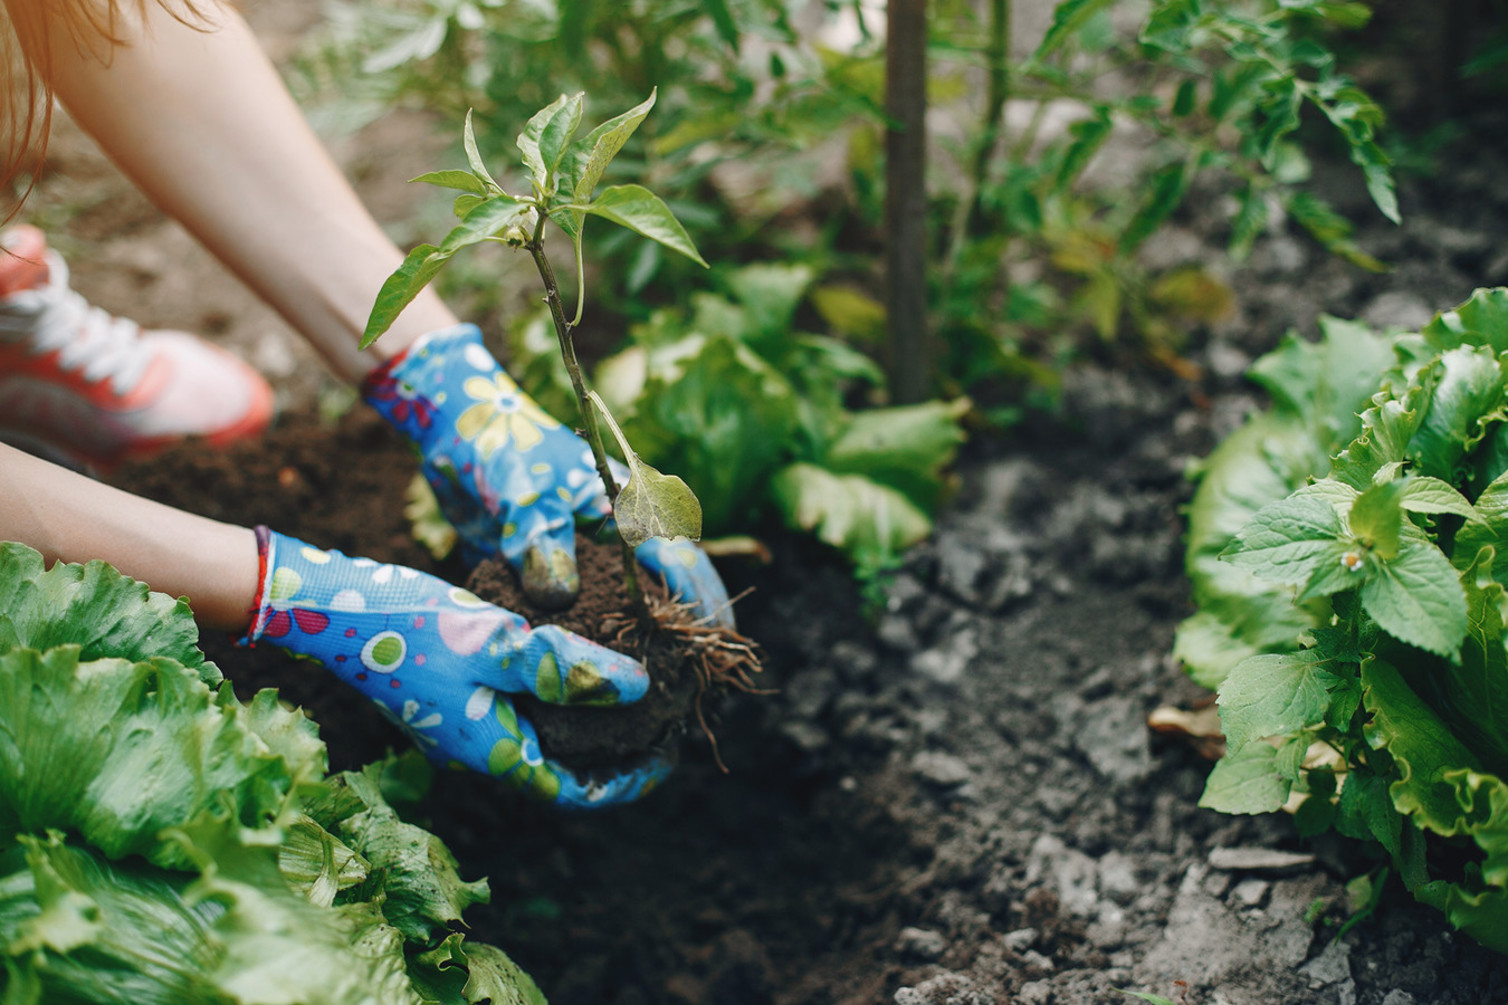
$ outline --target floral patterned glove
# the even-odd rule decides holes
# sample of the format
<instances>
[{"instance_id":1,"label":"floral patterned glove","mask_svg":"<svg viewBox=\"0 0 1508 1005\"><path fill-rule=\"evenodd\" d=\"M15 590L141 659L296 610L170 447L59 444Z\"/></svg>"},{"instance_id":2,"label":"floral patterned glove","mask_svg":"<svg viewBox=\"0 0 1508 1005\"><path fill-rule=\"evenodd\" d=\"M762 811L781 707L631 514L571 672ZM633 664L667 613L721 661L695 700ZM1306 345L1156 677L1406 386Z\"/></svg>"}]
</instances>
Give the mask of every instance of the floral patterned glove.
<instances>
[{"instance_id":1,"label":"floral patterned glove","mask_svg":"<svg viewBox=\"0 0 1508 1005\"><path fill-rule=\"evenodd\" d=\"M258 526L261 575L252 624L241 645L266 641L319 663L374 702L403 728L432 761L494 775L532 796L568 808L599 807L633 800L651 790L669 770L668 762L654 759L604 780L582 781L567 769L543 757L533 725L517 714L508 694L528 692L549 703L604 707L638 700L647 691L648 677L638 662L552 625L532 629L522 617L483 601L470 592L413 569L318 549Z\"/></svg>"},{"instance_id":2,"label":"floral patterned glove","mask_svg":"<svg viewBox=\"0 0 1508 1005\"><path fill-rule=\"evenodd\" d=\"M543 608L560 608L572 603L579 589L574 542L575 519L606 519L611 511L588 444L547 414L510 379L483 345L476 326L462 325L425 336L370 375L362 385L365 399L418 447L423 471L447 518L458 531L468 565L499 553L513 566L527 595ZM726 590L707 556L691 542L654 540L637 549L638 560L664 579L672 595L694 604L700 615L732 626Z\"/></svg>"}]
</instances>

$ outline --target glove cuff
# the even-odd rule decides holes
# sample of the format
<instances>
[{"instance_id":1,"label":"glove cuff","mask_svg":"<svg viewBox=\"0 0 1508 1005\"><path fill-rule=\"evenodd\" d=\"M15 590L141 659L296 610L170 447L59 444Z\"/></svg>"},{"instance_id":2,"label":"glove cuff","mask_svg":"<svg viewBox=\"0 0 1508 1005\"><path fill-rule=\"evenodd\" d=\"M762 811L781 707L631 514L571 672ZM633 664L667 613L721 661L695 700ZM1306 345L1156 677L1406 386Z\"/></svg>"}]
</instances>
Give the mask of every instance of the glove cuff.
<instances>
[{"instance_id":1,"label":"glove cuff","mask_svg":"<svg viewBox=\"0 0 1508 1005\"><path fill-rule=\"evenodd\" d=\"M235 644L245 647L253 647L265 630L267 621L273 610L265 601L270 592L270 581L275 565L275 534L265 525L258 524L254 529L258 551L258 587L252 603L250 624L245 635Z\"/></svg>"}]
</instances>

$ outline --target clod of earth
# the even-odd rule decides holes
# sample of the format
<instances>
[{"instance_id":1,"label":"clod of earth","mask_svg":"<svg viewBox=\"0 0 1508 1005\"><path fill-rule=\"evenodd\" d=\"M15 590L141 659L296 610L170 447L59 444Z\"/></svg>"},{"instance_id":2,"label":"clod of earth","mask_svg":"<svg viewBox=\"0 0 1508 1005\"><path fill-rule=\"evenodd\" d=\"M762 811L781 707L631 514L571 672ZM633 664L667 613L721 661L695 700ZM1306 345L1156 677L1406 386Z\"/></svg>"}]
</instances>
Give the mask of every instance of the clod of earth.
<instances>
[{"instance_id":1,"label":"clod of earth","mask_svg":"<svg viewBox=\"0 0 1508 1005\"><path fill-rule=\"evenodd\" d=\"M524 616L534 625L555 624L642 661L652 681L647 695L633 704L616 708L570 707L549 704L527 695L516 698L521 712L534 723L544 754L571 768L585 771L617 765L655 750L673 758L677 741L693 721L712 738L706 715L725 689L758 692L752 677L760 668L754 645L734 631L705 624L690 609L669 597L662 583L641 567L640 579L656 627L646 635L633 614L616 547L578 535L576 547L581 589L576 604L563 611L538 610L524 595L512 571L500 560L486 560L473 571L466 587L483 599Z\"/></svg>"}]
</instances>

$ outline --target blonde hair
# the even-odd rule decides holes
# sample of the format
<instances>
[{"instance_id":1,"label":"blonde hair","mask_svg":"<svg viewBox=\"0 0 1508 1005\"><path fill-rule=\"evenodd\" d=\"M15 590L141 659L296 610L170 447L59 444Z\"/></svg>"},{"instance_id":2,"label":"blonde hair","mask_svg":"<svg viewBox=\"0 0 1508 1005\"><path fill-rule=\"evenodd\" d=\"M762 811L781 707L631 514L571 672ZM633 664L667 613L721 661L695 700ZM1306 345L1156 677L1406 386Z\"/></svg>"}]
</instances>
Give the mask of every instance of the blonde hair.
<instances>
[{"instance_id":1,"label":"blonde hair","mask_svg":"<svg viewBox=\"0 0 1508 1005\"><path fill-rule=\"evenodd\" d=\"M28 183L0 222L8 222L17 214L34 184L45 157L52 118L52 53L58 44L70 44L106 63L116 47L128 43L127 25L142 21L150 4L156 4L177 20L192 27L210 26L208 11L220 5L223 0L5 0L0 10L0 48L10 75L0 107L0 131L4 136L0 165L0 188L9 188L23 172L30 172Z\"/></svg>"}]
</instances>

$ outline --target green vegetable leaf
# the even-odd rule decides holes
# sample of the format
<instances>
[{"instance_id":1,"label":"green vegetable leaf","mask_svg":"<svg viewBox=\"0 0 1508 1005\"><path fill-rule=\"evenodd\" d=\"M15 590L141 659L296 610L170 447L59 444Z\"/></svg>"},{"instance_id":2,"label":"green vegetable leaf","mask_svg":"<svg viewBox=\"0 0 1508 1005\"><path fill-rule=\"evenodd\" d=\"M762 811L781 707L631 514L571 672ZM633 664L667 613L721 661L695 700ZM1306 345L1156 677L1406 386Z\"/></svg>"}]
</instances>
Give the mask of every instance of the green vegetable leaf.
<instances>
[{"instance_id":1,"label":"green vegetable leaf","mask_svg":"<svg viewBox=\"0 0 1508 1005\"><path fill-rule=\"evenodd\" d=\"M540 193L551 192L555 174L567 146L574 136L583 114L584 94L579 92L571 97L563 94L555 101L534 115L517 138L517 145Z\"/></svg>"},{"instance_id":2,"label":"green vegetable leaf","mask_svg":"<svg viewBox=\"0 0 1508 1005\"><path fill-rule=\"evenodd\" d=\"M1504 377L1493 350L1488 347L1463 347L1442 352L1437 365L1439 377L1428 400L1428 407L1409 444L1409 451L1420 473L1437 477L1452 483L1457 481L1457 468L1467 453L1482 440L1486 422L1503 418Z\"/></svg>"},{"instance_id":3,"label":"green vegetable leaf","mask_svg":"<svg viewBox=\"0 0 1508 1005\"><path fill-rule=\"evenodd\" d=\"M1329 702L1328 688L1336 679L1334 674L1322 669L1331 662L1324 654L1312 649L1290 653L1254 655L1235 666L1219 688L1218 701L1222 726L1230 754L1239 753L1249 742L1273 736L1286 736L1323 723Z\"/></svg>"},{"instance_id":4,"label":"green vegetable leaf","mask_svg":"<svg viewBox=\"0 0 1508 1005\"><path fill-rule=\"evenodd\" d=\"M1414 818L1417 824L1445 836L1460 834L1468 826L1454 784L1446 778L1448 772L1463 768L1479 769L1478 762L1427 704L1409 687L1393 666L1376 659L1362 666L1363 702L1372 719L1363 729L1369 746L1389 751L1398 770L1398 779L1391 784L1390 794L1397 810Z\"/></svg>"},{"instance_id":5,"label":"green vegetable leaf","mask_svg":"<svg viewBox=\"0 0 1508 1005\"><path fill-rule=\"evenodd\" d=\"M1320 318L1321 339L1313 343L1291 332L1276 349L1254 362L1248 375L1272 395L1275 409L1300 415L1327 455L1355 438L1361 429L1358 413L1367 407L1382 375L1395 361L1389 340L1363 324L1324 316Z\"/></svg>"},{"instance_id":6,"label":"green vegetable leaf","mask_svg":"<svg viewBox=\"0 0 1508 1005\"><path fill-rule=\"evenodd\" d=\"M1508 774L1508 654L1504 642L1504 587L1492 577L1495 552L1489 548L1477 552L1460 577L1467 604L1467 637L1461 648L1459 663L1442 665L1429 677L1439 697L1430 703L1440 710L1455 733L1490 770Z\"/></svg>"},{"instance_id":7,"label":"green vegetable leaf","mask_svg":"<svg viewBox=\"0 0 1508 1005\"><path fill-rule=\"evenodd\" d=\"M864 568L881 568L931 533L931 519L902 493L857 474L839 475L811 463L799 462L783 468L774 476L771 487L777 504L789 527L814 532L819 539L841 550Z\"/></svg>"},{"instance_id":8,"label":"green vegetable leaf","mask_svg":"<svg viewBox=\"0 0 1508 1005\"><path fill-rule=\"evenodd\" d=\"M1508 288L1499 287L1494 289L1477 289L1466 302L1451 310L1440 312L1420 333L1434 352L1440 352L1464 345L1487 345L1500 353L1508 351Z\"/></svg>"},{"instance_id":9,"label":"green vegetable leaf","mask_svg":"<svg viewBox=\"0 0 1508 1005\"><path fill-rule=\"evenodd\" d=\"M699 541L702 531L702 511L698 498L680 477L663 474L639 458L599 395L593 390L588 396L607 423L623 454L630 471L629 483L621 487L612 507L619 534L631 547L637 547L652 538L687 538Z\"/></svg>"},{"instance_id":10,"label":"green vegetable leaf","mask_svg":"<svg viewBox=\"0 0 1508 1005\"><path fill-rule=\"evenodd\" d=\"M1249 743L1235 754L1228 754L1215 764L1198 806L1232 814L1253 814L1277 811L1288 800L1292 785L1277 768L1276 760L1278 751L1267 743Z\"/></svg>"},{"instance_id":11,"label":"green vegetable leaf","mask_svg":"<svg viewBox=\"0 0 1508 1005\"><path fill-rule=\"evenodd\" d=\"M1476 561L1479 550L1484 547L1491 547L1499 554L1508 554L1508 471L1493 480L1479 495L1474 510L1479 519L1465 523L1457 531L1453 553L1454 564L1460 569ZM1508 576L1508 568L1496 568L1495 574L1501 582Z\"/></svg>"},{"instance_id":12,"label":"green vegetable leaf","mask_svg":"<svg viewBox=\"0 0 1508 1005\"><path fill-rule=\"evenodd\" d=\"M1096 13L1112 5L1115 0L1062 0L1054 9L1053 22L1032 57L1033 62L1044 60L1067 42L1073 35L1084 27Z\"/></svg>"},{"instance_id":13,"label":"green vegetable leaf","mask_svg":"<svg viewBox=\"0 0 1508 1005\"><path fill-rule=\"evenodd\" d=\"M1451 514L1463 517L1472 522L1481 522L1478 510L1459 492L1448 483L1431 477L1413 477L1406 480L1400 502L1401 508L1409 512L1430 515Z\"/></svg>"},{"instance_id":14,"label":"green vegetable leaf","mask_svg":"<svg viewBox=\"0 0 1508 1005\"><path fill-rule=\"evenodd\" d=\"M425 173L410 179L411 183L420 182L457 190L479 197L487 197L487 189L485 183L471 172L458 170L441 170Z\"/></svg>"},{"instance_id":15,"label":"green vegetable leaf","mask_svg":"<svg viewBox=\"0 0 1508 1005\"><path fill-rule=\"evenodd\" d=\"M966 398L950 402L932 401L916 405L871 409L852 414L852 418L821 455L822 466L837 474L861 474L902 491L920 507L929 508L936 504L942 487L942 472L952 461L966 435L958 422L972 405Z\"/></svg>"},{"instance_id":16,"label":"green vegetable leaf","mask_svg":"<svg viewBox=\"0 0 1508 1005\"><path fill-rule=\"evenodd\" d=\"M638 185L620 185L607 188L587 206L587 212L627 228L676 251L704 267L708 267L685 230L666 204L647 189Z\"/></svg>"},{"instance_id":17,"label":"green vegetable leaf","mask_svg":"<svg viewBox=\"0 0 1508 1005\"><path fill-rule=\"evenodd\" d=\"M80 834L113 859L135 853L161 865L182 866L181 855L158 837L165 828L180 826L213 809L229 806L242 827L265 828L280 820L290 808L295 777L307 775L310 765L289 765L250 729L246 712L235 702L218 699L194 672L173 660L162 657L137 663L111 658L80 663L78 649L64 646L46 652L18 648L0 657L0 839L54 828ZM35 765L53 765L52 771L36 771Z\"/></svg>"},{"instance_id":18,"label":"green vegetable leaf","mask_svg":"<svg viewBox=\"0 0 1508 1005\"><path fill-rule=\"evenodd\" d=\"M1401 524L1402 536L1397 559L1375 563L1375 571L1361 586L1361 602L1366 611L1382 629L1402 641L1434 653L1454 659L1467 632L1466 599L1456 571L1442 552L1410 522Z\"/></svg>"},{"instance_id":19,"label":"green vegetable leaf","mask_svg":"<svg viewBox=\"0 0 1508 1005\"><path fill-rule=\"evenodd\" d=\"M1372 406L1361 414L1361 433L1335 457L1331 477L1350 485L1360 491L1372 486L1376 472L1387 466L1410 459L1409 444L1420 424L1428 392L1428 386L1416 384L1408 388L1401 400L1384 391L1374 397Z\"/></svg>"},{"instance_id":20,"label":"green vegetable leaf","mask_svg":"<svg viewBox=\"0 0 1508 1005\"><path fill-rule=\"evenodd\" d=\"M0 542L0 654L21 646L43 651L59 645L78 645L80 662L113 655L135 662L162 655L191 669L211 688L222 680L219 669L198 649L198 628L187 602L150 591L145 584L124 576L102 561L85 564L57 563L47 570L39 552L16 542Z\"/></svg>"}]
</instances>

